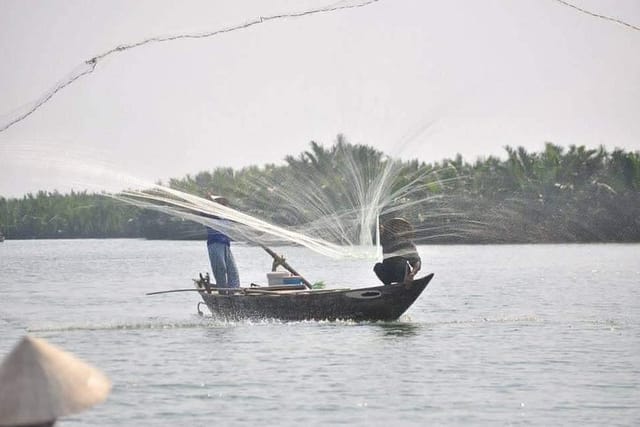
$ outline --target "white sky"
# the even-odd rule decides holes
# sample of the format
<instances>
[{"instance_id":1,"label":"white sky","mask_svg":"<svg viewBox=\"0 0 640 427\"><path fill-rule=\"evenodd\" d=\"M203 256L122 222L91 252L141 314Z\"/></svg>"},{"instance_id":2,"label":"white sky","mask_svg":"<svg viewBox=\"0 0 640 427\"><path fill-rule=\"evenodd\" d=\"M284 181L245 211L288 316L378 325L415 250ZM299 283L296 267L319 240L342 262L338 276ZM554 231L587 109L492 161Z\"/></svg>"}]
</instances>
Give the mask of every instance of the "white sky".
<instances>
[{"instance_id":1,"label":"white sky","mask_svg":"<svg viewBox=\"0 0 640 427\"><path fill-rule=\"evenodd\" d=\"M382 0L366 7L271 22L210 38L152 44L115 54L98 63L96 70L65 88L29 117L0 134L0 196L11 197L38 190L101 189L113 171L152 181L225 166L237 167L283 161L284 156L307 150L312 139L330 146L340 132L351 142L369 144L395 156L433 162L460 153L469 160L492 154L502 155L505 144L539 151L546 140L565 146L571 144L640 150L640 31L580 13L553 0ZM15 110L39 98L83 62L118 45L137 41L153 36L206 31L237 25L253 18L326 6L330 1L258 1L62 0L58 1L0 0L0 123ZM572 0L578 6L640 26L640 2L636 0Z\"/></svg>"}]
</instances>

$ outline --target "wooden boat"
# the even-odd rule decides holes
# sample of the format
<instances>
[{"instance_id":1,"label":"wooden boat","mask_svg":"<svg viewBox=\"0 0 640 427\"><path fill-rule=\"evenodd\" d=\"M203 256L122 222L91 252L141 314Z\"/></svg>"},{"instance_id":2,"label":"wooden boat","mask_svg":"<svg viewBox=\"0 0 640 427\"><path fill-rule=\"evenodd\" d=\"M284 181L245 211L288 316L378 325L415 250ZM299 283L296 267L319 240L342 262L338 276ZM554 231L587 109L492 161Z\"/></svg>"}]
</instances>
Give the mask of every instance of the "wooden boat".
<instances>
[{"instance_id":1,"label":"wooden boat","mask_svg":"<svg viewBox=\"0 0 640 427\"><path fill-rule=\"evenodd\" d=\"M390 321L398 319L420 295L435 275L432 273L418 279L404 283L354 289L308 289L303 286L279 286L240 288L217 288L209 283L209 276L201 277L194 281L204 303L215 317L226 320L251 320L274 319L287 321L320 320Z\"/></svg>"},{"instance_id":2,"label":"wooden boat","mask_svg":"<svg viewBox=\"0 0 640 427\"><path fill-rule=\"evenodd\" d=\"M274 258L271 272L276 272L277 267L281 266L304 284L291 285L261 286L253 284L249 287L230 288L218 287L211 283L209 274L200 274L199 279L193 279L197 288L151 292L146 295L153 295L194 291L199 293L203 301L198 304L198 311L201 315L200 305L205 304L214 317L223 320L256 320L273 319L287 321L320 320L391 321L398 319L417 299L433 278L433 273L417 279L401 283L354 289L314 289L311 284L286 262L284 258L265 246L259 245Z\"/></svg>"}]
</instances>

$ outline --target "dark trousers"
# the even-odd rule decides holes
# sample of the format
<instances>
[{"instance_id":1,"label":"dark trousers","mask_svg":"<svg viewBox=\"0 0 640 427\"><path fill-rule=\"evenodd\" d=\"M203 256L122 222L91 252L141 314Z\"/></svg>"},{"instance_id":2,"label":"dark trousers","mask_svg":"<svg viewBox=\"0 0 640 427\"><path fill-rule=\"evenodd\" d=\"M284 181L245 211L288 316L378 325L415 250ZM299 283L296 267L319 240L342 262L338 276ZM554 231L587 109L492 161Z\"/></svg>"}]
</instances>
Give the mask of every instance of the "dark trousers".
<instances>
[{"instance_id":1,"label":"dark trousers","mask_svg":"<svg viewBox=\"0 0 640 427\"><path fill-rule=\"evenodd\" d=\"M374 271L379 279L386 285L393 283L400 283L404 281L409 271L409 265L407 259L400 257L392 257L390 258L384 259L382 263L376 263L374 266Z\"/></svg>"}]
</instances>

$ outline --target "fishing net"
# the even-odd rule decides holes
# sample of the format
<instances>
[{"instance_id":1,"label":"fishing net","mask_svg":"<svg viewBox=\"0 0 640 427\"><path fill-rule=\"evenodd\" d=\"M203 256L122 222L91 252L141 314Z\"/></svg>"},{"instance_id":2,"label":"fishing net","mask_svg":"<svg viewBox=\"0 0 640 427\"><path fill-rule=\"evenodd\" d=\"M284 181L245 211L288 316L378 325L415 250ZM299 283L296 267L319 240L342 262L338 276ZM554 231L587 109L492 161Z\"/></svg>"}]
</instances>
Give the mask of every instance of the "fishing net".
<instances>
[{"instance_id":1,"label":"fishing net","mask_svg":"<svg viewBox=\"0 0 640 427\"><path fill-rule=\"evenodd\" d=\"M310 150L297 157L286 157L286 167L273 168L242 181L242 188L233 187L233 194L223 194L205 185L195 194L158 184L146 190L131 190L112 195L116 199L147 209L151 209L222 231L233 239L261 245L299 244L323 255L335 258L379 258L379 223L400 216L412 229L412 238L419 243L438 237L473 233L475 225L463 219L451 221L456 216L446 199L437 192L450 181L460 179L442 177L442 171L429 168L415 162L404 162L389 157L371 147L347 144L340 139L330 150L312 142ZM216 202L215 198L222 196L230 200L230 206Z\"/></svg>"}]
</instances>

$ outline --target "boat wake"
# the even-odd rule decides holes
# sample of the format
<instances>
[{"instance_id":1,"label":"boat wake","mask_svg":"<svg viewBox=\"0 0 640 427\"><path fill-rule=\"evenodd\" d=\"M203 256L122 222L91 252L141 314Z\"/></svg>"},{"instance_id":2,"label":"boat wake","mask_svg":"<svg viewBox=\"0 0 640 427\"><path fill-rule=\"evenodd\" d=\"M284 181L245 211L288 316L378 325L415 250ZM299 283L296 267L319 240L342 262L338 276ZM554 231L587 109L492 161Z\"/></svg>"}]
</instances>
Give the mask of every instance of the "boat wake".
<instances>
[{"instance_id":1,"label":"boat wake","mask_svg":"<svg viewBox=\"0 0 640 427\"><path fill-rule=\"evenodd\" d=\"M500 324L517 324L540 323L544 323L545 320L534 315L523 315L521 316L512 316L489 318L488 317L472 319L449 320L445 321L427 322L430 325L467 325L491 323Z\"/></svg>"},{"instance_id":2,"label":"boat wake","mask_svg":"<svg viewBox=\"0 0 640 427\"><path fill-rule=\"evenodd\" d=\"M356 325L362 323L349 320L339 320L335 321L325 320L307 320L295 322L286 322L276 319L246 320L239 320L235 321L220 319L210 316L198 316L197 320L190 320L173 322L169 322L165 320L137 322L98 324L93 323L87 324L39 325L27 327L27 332L65 332L88 331L120 331L153 330L192 329L219 327L232 327L242 325L252 326L271 325L294 325L299 324L321 325L325 324L338 325Z\"/></svg>"},{"instance_id":3,"label":"boat wake","mask_svg":"<svg viewBox=\"0 0 640 427\"><path fill-rule=\"evenodd\" d=\"M307 325L336 326L372 324L380 325L391 328L415 327L424 326L432 327L437 326L466 326L484 324L510 324L517 325L555 323L553 319L547 319L534 315L508 316L502 317L467 319L458 319L439 321L430 321L423 319L416 319L410 315L404 315L396 321L373 321L339 320L315 320L285 321L273 318L229 320L207 314L203 316L195 316L191 319L176 321L169 321L165 319L151 319L147 321L98 324L70 324L40 325L28 327L26 332L71 332L75 331L162 330L247 326L262 326L275 325L294 326ZM619 327L625 326L623 322L610 319L581 319L572 323L580 323L593 324L598 326Z\"/></svg>"},{"instance_id":4,"label":"boat wake","mask_svg":"<svg viewBox=\"0 0 640 427\"><path fill-rule=\"evenodd\" d=\"M39 325L27 327L27 332L32 333L55 332L96 331L108 331L157 330L192 329L202 328L246 326L257 326L280 325L292 326L299 325L360 325L364 323L372 324L381 322L369 322L371 321L360 322L352 320L316 320L286 321L270 318L256 320L256 319L227 320L214 317L210 315L198 316L196 320L190 320L173 322L169 322L165 320L136 322L113 323L107 324L73 324ZM385 322L388 323L397 323L395 322Z\"/></svg>"},{"instance_id":5,"label":"boat wake","mask_svg":"<svg viewBox=\"0 0 640 427\"><path fill-rule=\"evenodd\" d=\"M171 322L160 320L157 321L139 322L131 322L103 324L86 324L42 325L28 327L26 332L62 332L85 331L101 331L124 330L154 330L187 329L205 327L211 324L210 322L200 321L183 321Z\"/></svg>"}]
</instances>

